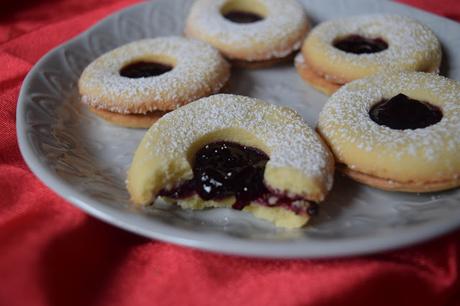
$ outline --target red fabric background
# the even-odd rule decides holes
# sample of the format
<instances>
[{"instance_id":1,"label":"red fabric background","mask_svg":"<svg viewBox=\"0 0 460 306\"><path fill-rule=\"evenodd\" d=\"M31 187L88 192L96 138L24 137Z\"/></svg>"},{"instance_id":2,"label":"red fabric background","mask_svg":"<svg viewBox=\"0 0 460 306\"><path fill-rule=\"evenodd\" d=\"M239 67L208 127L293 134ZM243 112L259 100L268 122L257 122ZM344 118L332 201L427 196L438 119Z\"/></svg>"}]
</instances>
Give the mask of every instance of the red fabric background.
<instances>
[{"instance_id":1,"label":"red fabric background","mask_svg":"<svg viewBox=\"0 0 460 306\"><path fill-rule=\"evenodd\" d=\"M362 257L328 260L262 260L213 254L149 240L118 229L90 217L64 201L39 182L24 164L17 147L15 125L15 109L19 90L23 79L34 63L50 49L74 36L110 13L135 2L131 0L76 0L8 1L1 6L0 18L0 124L0 305L10 306L25 305L227 305L460 305L459 266L459 248L460 236L458 232L419 246L388 253ZM460 0L403 0L409 4L460 20Z\"/></svg>"}]
</instances>

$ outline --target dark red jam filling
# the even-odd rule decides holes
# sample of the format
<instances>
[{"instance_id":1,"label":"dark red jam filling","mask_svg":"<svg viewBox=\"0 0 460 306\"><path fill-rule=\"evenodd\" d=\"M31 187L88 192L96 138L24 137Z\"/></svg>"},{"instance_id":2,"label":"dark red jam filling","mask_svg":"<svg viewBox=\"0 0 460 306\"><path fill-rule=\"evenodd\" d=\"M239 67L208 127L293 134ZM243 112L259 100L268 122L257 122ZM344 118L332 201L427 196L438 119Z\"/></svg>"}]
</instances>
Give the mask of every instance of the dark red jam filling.
<instances>
[{"instance_id":1,"label":"dark red jam filling","mask_svg":"<svg viewBox=\"0 0 460 306\"><path fill-rule=\"evenodd\" d=\"M317 203L308 202L308 206L306 209L305 205L297 205L297 202L307 202L303 198L299 197L290 197L283 193L278 192L273 190L267 190L269 191L254 201L262 205L272 207L283 207L292 211L298 214L308 214L309 216L313 216L317 215L319 211L319 207Z\"/></svg>"},{"instance_id":2,"label":"dark red jam filling","mask_svg":"<svg viewBox=\"0 0 460 306\"><path fill-rule=\"evenodd\" d=\"M248 202L256 199L266 192L266 188L263 182L263 178L265 166L269 158L265 153L257 149L229 142L217 142L206 145L196 153L193 169L196 190L199 196L205 200L235 196L238 202Z\"/></svg>"},{"instance_id":3,"label":"dark red jam filling","mask_svg":"<svg viewBox=\"0 0 460 306\"><path fill-rule=\"evenodd\" d=\"M334 47L346 52L350 53L359 54L364 54L377 53L388 49L388 45L387 42L380 38L367 38L360 35L351 35L344 38L338 40L333 43Z\"/></svg>"},{"instance_id":4,"label":"dark red jam filling","mask_svg":"<svg viewBox=\"0 0 460 306\"><path fill-rule=\"evenodd\" d=\"M388 100L381 101L372 107L369 113L371 119L378 124L394 129L400 130L424 128L438 123L443 117L442 111L436 106L429 103L411 99L407 96L403 94L398 94L398 95Z\"/></svg>"},{"instance_id":5,"label":"dark red jam filling","mask_svg":"<svg viewBox=\"0 0 460 306\"><path fill-rule=\"evenodd\" d=\"M231 21L235 23L240 23L244 24L248 23L252 23L260 21L264 19L263 17L257 14L248 12L240 11L231 11L223 15L226 19Z\"/></svg>"},{"instance_id":6,"label":"dark red jam filling","mask_svg":"<svg viewBox=\"0 0 460 306\"><path fill-rule=\"evenodd\" d=\"M121 76L129 78L143 78L157 76L161 75L172 70L174 68L171 66L154 62L138 61L140 62L135 62L124 67L119 72Z\"/></svg>"},{"instance_id":7,"label":"dark red jam filling","mask_svg":"<svg viewBox=\"0 0 460 306\"><path fill-rule=\"evenodd\" d=\"M304 205L296 205L296 203L301 201L306 202L301 198L293 198L269 189L265 186L263 178L264 174L265 166L269 159L268 155L258 149L241 145L236 143L223 141L208 144L203 147L196 153L193 168L193 178L170 190L164 190L160 191L159 195L175 199L181 199L197 194L204 200L222 199L228 197L234 196L236 201L232 208L241 210L251 202L256 202L263 205L270 206L283 206L297 213L307 213L311 215L317 214L318 208L316 204L309 203L307 210Z\"/></svg>"}]
</instances>

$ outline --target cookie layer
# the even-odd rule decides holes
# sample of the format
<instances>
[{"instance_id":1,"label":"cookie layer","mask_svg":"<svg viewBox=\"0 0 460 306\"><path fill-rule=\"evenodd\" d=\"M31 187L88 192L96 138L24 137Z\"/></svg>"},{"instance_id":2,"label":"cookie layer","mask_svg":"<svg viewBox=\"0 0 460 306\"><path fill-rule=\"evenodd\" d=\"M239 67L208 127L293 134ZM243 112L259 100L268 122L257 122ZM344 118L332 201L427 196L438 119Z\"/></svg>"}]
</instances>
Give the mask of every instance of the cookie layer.
<instances>
[{"instance_id":1,"label":"cookie layer","mask_svg":"<svg viewBox=\"0 0 460 306\"><path fill-rule=\"evenodd\" d=\"M345 172L356 179L379 188L392 189L389 185L391 181L401 186L392 190L415 191L419 192L441 190L458 186L460 174L460 133L460 83L434 74L418 72L400 72L379 75L352 82L344 86L329 99L319 117L318 129L331 148L338 162L346 165L349 170ZM412 99L427 102L441 109L443 116L440 122L425 128L398 130L377 124L370 117L369 112L373 106L382 101L390 99L400 94L404 94Z\"/></svg>"},{"instance_id":2,"label":"cookie layer","mask_svg":"<svg viewBox=\"0 0 460 306\"><path fill-rule=\"evenodd\" d=\"M295 66L297 71L303 80L307 82L312 86L326 95L330 96L331 95L340 88L344 84L335 83L318 74L318 73L309 67L305 61L302 54L300 52L295 58Z\"/></svg>"},{"instance_id":3,"label":"cookie layer","mask_svg":"<svg viewBox=\"0 0 460 306\"><path fill-rule=\"evenodd\" d=\"M364 184L372 186L380 189L389 191L412 192L418 193L431 192L450 189L460 186L460 178L437 181L412 181L400 182L385 178L381 178L370 175L353 170L347 167L338 167L338 170L345 174L354 180Z\"/></svg>"},{"instance_id":4,"label":"cookie layer","mask_svg":"<svg viewBox=\"0 0 460 306\"><path fill-rule=\"evenodd\" d=\"M292 63L292 62L294 58L294 53L284 57L267 60L258 61L254 61L232 60L231 62L232 66L241 68L250 69L259 69L268 68L277 65L287 64Z\"/></svg>"},{"instance_id":5,"label":"cookie layer","mask_svg":"<svg viewBox=\"0 0 460 306\"><path fill-rule=\"evenodd\" d=\"M104 110L97 109L93 107L89 107L90 111L94 113L98 116L107 121L113 124L125 127L132 128L149 128L154 123L162 117L167 112L159 111L155 111L149 112L145 114L121 114L108 111Z\"/></svg>"}]
</instances>

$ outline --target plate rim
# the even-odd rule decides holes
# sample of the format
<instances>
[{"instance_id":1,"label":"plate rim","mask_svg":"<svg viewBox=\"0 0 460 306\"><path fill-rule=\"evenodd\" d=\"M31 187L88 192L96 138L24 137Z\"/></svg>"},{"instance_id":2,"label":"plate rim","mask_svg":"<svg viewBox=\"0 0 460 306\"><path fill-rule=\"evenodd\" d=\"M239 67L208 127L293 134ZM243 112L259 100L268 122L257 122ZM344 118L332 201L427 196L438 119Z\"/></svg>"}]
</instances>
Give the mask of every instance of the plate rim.
<instances>
[{"instance_id":1,"label":"plate rim","mask_svg":"<svg viewBox=\"0 0 460 306\"><path fill-rule=\"evenodd\" d=\"M91 216L128 231L153 239L188 247L231 255L265 258L289 259L296 258L332 258L371 254L411 246L429 240L447 233L460 226L460 221L457 216L431 222L429 226L420 226L416 225L403 231L396 241L387 234L378 238L360 237L346 238L341 241L324 241L318 240L308 243L304 241L299 245L295 243L296 240L275 241L271 240L258 240L255 246L253 241L227 236L225 244L216 244L215 241L202 233L196 233L165 224L159 223L150 218L154 231L144 228L117 216L126 213L92 199L74 188L68 183L59 178L38 156L33 153L32 144L28 139L26 131L28 125L25 119L27 100L27 90L30 86L32 78L49 59L57 55L60 50L76 42L92 31L120 15L143 6L148 7L155 3L145 2L132 5L119 10L100 20L73 38L62 43L52 49L39 59L27 74L22 84L18 98L16 110L16 130L19 149L26 164L34 175L52 191L68 202L81 209ZM441 19L445 22L455 22L443 17L403 4L392 2L393 5L405 6L407 8L425 13ZM285 252L285 248L290 248L289 253Z\"/></svg>"}]
</instances>

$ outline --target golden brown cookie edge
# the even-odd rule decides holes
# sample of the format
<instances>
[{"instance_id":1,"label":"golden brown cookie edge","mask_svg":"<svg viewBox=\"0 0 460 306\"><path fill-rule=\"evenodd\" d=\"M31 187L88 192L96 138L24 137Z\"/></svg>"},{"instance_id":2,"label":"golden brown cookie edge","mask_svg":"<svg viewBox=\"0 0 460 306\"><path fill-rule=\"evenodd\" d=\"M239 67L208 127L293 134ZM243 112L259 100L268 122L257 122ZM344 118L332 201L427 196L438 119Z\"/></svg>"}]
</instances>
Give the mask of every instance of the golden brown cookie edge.
<instances>
[{"instance_id":1,"label":"golden brown cookie edge","mask_svg":"<svg viewBox=\"0 0 460 306\"><path fill-rule=\"evenodd\" d=\"M409 182L400 182L385 178L381 178L351 169L345 165L341 165L338 170L357 182L371 186L380 189L388 191L397 191L415 193L422 193L442 191L455 188L460 186L460 178L456 179L448 179L435 181L417 182L413 181Z\"/></svg>"},{"instance_id":2,"label":"golden brown cookie edge","mask_svg":"<svg viewBox=\"0 0 460 306\"><path fill-rule=\"evenodd\" d=\"M155 111L149 112L145 114L123 114L112 112L104 110L89 106L90 111L106 121L116 125L131 128L149 128L165 114L168 113L163 111Z\"/></svg>"},{"instance_id":3,"label":"golden brown cookie edge","mask_svg":"<svg viewBox=\"0 0 460 306\"><path fill-rule=\"evenodd\" d=\"M330 96L343 86L342 85L332 82L326 79L311 68L304 62L296 62L295 65L297 71L303 80L319 91L326 95Z\"/></svg>"}]
</instances>

